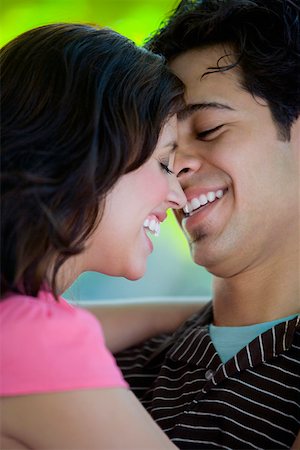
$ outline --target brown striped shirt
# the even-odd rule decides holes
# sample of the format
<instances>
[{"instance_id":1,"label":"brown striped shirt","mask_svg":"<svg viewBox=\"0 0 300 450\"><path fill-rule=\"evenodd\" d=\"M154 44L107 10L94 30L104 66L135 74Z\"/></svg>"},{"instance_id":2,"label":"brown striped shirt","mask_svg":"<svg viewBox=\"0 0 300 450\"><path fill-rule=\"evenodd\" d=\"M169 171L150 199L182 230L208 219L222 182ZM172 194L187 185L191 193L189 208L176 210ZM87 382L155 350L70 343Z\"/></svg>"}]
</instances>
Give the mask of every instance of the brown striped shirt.
<instances>
[{"instance_id":1,"label":"brown striped shirt","mask_svg":"<svg viewBox=\"0 0 300 450\"><path fill-rule=\"evenodd\" d=\"M155 420L180 449L273 449L290 448L300 428L300 315L289 321L280 323L257 337L223 365L211 341L207 325L212 322L212 306L210 302L201 312L190 319L172 336L163 335L152 339L140 346L123 352L117 355L117 361L133 391L142 402Z\"/></svg>"}]
</instances>

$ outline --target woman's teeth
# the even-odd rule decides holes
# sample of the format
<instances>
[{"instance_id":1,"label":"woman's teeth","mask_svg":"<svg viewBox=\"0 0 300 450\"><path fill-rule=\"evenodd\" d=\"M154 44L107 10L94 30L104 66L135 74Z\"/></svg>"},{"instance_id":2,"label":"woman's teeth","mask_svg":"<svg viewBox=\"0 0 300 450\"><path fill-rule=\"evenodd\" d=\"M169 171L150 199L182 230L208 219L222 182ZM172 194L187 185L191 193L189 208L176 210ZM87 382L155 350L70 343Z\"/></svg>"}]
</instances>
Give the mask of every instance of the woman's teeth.
<instances>
[{"instance_id":1,"label":"woman's teeth","mask_svg":"<svg viewBox=\"0 0 300 450\"><path fill-rule=\"evenodd\" d=\"M151 220L147 218L143 224L144 228L148 229L154 236L159 236L160 232L160 223L158 220L152 219Z\"/></svg>"},{"instance_id":2,"label":"woman's teeth","mask_svg":"<svg viewBox=\"0 0 300 450\"><path fill-rule=\"evenodd\" d=\"M193 198L184 206L183 210L185 214L189 214L189 215L194 211L207 204L207 203L211 203L215 201L216 199L220 199L224 194L224 190L218 189L220 190L215 191L211 191L206 194L202 194L198 197Z\"/></svg>"}]
</instances>

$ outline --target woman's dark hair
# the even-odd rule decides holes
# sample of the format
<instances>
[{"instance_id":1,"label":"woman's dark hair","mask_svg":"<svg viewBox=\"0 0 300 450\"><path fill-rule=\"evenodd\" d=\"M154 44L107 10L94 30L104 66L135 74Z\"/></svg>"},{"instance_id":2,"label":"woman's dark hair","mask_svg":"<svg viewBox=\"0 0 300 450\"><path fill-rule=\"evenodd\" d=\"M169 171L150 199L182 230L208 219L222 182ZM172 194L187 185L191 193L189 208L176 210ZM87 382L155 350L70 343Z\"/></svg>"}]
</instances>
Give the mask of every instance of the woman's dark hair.
<instances>
[{"instance_id":1,"label":"woman's dark hair","mask_svg":"<svg viewBox=\"0 0 300 450\"><path fill-rule=\"evenodd\" d=\"M155 147L163 123L181 107L183 88L180 81L169 72L162 58L136 46L133 42L111 30L83 24L53 24L34 29L19 36L1 49L1 106L2 110L1 139L1 199L2 203L1 226L2 239L1 254L1 285L2 295L12 291L36 296L51 271L51 278L47 282L56 294L56 274L61 265L71 256L83 251L85 242L94 229L102 212L106 194L122 175L139 167L149 158Z\"/></svg>"},{"instance_id":2,"label":"woman's dark hair","mask_svg":"<svg viewBox=\"0 0 300 450\"><path fill-rule=\"evenodd\" d=\"M236 66L240 69L242 87L252 94L266 100L270 108L274 122L278 128L281 139L290 139L290 127L300 114L300 7L299 0L182 0L171 16L161 27L159 31L148 40L146 47L152 51L162 55L169 60L188 50L218 44L228 44L234 60L232 65L226 66L222 57L218 63L218 67L209 68L211 72L218 70L228 70Z\"/></svg>"}]
</instances>

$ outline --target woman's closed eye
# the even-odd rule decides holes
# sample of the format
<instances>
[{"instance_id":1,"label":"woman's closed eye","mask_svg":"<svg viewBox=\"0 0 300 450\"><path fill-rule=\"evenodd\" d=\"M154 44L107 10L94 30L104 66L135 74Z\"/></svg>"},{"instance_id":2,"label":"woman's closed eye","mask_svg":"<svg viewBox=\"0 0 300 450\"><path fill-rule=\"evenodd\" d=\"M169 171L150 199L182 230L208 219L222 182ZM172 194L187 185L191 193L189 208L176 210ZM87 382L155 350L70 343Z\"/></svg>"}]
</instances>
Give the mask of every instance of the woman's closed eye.
<instances>
[{"instance_id":1,"label":"woman's closed eye","mask_svg":"<svg viewBox=\"0 0 300 450\"><path fill-rule=\"evenodd\" d=\"M168 174L174 174L174 173L170 168L169 170L168 164L166 164L160 161L161 162L159 162L162 169L162 170Z\"/></svg>"},{"instance_id":2,"label":"woman's closed eye","mask_svg":"<svg viewBox=\"0 0 300 450\"><path fill-rule=\"evenodd\" d=\"M216 137L215 134L215 133L221 129L224 125L223 124L216 127L206 130L199 132L197 132L197 139L202 140L210 140Z\"/></svg>"}]
</instances>

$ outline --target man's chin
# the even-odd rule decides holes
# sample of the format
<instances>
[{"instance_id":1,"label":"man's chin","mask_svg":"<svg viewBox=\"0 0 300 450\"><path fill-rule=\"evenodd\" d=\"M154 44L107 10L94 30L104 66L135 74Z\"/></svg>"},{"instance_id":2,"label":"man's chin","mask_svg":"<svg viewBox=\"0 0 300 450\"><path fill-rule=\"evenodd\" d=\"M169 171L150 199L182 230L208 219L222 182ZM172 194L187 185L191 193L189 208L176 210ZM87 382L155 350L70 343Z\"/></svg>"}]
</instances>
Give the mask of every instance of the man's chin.
<instances>
[{"instance_id":1,"label":"man's chin","mask_svg":"<svg viewBox=\"0 0 300 450\"><path fill-rule=\"evenodd\" d=\"M223 272L225 268L224 262L224 258L221 257L220 253L216 250L215 246L207 245L209 243L205 240L205 236L203 236L190 244L190 248L191 256L195 264L196 264L204 268L210 273L217 276L222 276Z\"/></svg>"}]
</instances>

